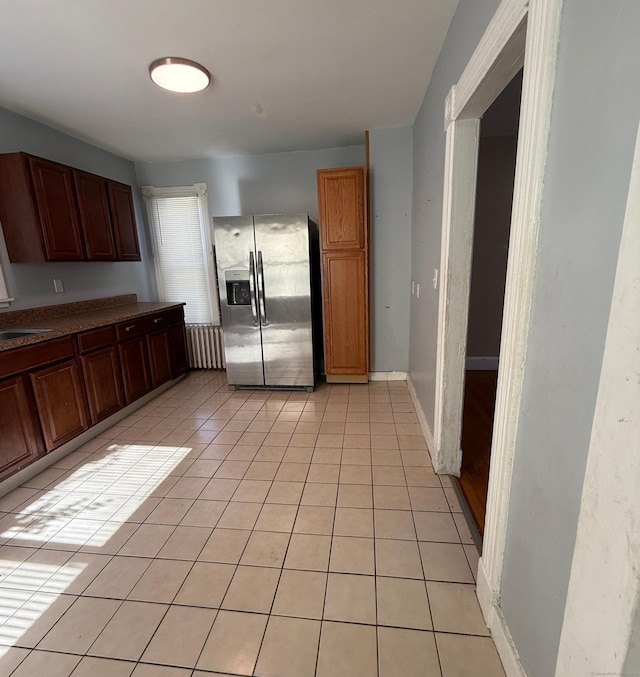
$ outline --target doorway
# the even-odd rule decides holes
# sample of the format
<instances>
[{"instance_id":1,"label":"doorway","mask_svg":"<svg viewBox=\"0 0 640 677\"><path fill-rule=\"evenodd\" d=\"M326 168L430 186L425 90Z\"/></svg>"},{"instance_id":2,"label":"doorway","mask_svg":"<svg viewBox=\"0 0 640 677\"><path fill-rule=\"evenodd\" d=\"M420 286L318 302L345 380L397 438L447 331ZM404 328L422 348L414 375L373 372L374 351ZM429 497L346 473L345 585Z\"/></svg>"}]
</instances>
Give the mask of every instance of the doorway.
<instances>
[{"instance_id":1,"label":"doorway","mask_svg":"<svg viewBox=\"0 0 640 677\"><path fill-rule=\"evenodd\" d=\"M469 299L461 446L462 458L460 485L479 533L483 535L488 489L491 445L500 352L500 345L515 172L518 128L522 87L522 71L519 71L482 117L480 124L471 278Z\"/></svg>"},{"instance_id":2,"label":"doorway","mask_svg":"<svg viewBox=\"0 0 640 677\"><path fill-rule=\"evenodd\" d=\"M499 607L513 467L520 420L525 375L528 369L528 334L538 247L538 231L545 174L562 0L502 0L457 83L453 85L444 103L445 151L440 267L433 276L439 290L433 433L423 420L434 467L437 473L459 476L462 462L461 437L468 312L480 119L510 81L523 68L522 100L500 352L500 369L497 386L484 536L477 574L477 594L484 617L494 637L508 674L516 674L519 665Z\"/></svg>"}]
</instances>

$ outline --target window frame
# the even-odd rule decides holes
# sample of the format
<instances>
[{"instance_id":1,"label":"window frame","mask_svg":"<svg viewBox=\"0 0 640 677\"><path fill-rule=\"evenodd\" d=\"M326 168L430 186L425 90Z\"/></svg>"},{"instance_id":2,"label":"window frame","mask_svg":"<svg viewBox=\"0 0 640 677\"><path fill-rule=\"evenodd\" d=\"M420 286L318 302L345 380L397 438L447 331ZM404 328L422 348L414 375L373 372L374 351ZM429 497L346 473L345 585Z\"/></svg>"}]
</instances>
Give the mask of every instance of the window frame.
<instances>
[{"instance_id":1,"label":"window frame","mask_svg":"<svg viewBox=\"0 0 640 677\"><path fill-rule=\"evenodd\" d=\"M0 308L8 308L13 300L14 302L14 298L9 297L5 279L4 274L2 269L2 265L0 262Z\"/></svg>"},{"instance_id":2,"label":"window frame","mask_svg":"<svg viewBox=\"0 0 640 677\"><path fill-rule=\"evenodd\" d=\"M153 215L153 203L155 199L160 199L188 197L197 197L200 216L200 225L205 266L205 276L209 293L209 303L211 314L211 325L220 326L220 313L213 243L209 224L208 195L206 183L196 183L192 185L160 187L154 186L143 186L141 190L147 211L147 217L152 248L152 254L157 291L159 299L164 300L160 262L159 249Z\"/></svg>"}]
</instances>

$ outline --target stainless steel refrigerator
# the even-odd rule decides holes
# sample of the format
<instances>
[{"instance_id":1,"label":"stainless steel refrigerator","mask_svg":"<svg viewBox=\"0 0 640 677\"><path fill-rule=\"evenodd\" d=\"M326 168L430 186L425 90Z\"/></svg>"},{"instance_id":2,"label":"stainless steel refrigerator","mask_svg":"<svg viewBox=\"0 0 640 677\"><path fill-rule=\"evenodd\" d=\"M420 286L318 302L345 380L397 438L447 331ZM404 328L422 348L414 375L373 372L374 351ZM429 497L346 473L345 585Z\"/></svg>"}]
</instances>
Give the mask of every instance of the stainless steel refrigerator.
<instances>
[{"instance_id":1,"label":"stainless steel refrigerator","mask_svg":"<svg viewBox=\"0 0 640 677\"><path fill-rule=\"evenodd\" d=\"M294 387L312 390L314 385L310 272L309 222L307 214L280 214L213 218L221 313L224 337L227 377L230 387Z\"/></svg>"}]
</instances>

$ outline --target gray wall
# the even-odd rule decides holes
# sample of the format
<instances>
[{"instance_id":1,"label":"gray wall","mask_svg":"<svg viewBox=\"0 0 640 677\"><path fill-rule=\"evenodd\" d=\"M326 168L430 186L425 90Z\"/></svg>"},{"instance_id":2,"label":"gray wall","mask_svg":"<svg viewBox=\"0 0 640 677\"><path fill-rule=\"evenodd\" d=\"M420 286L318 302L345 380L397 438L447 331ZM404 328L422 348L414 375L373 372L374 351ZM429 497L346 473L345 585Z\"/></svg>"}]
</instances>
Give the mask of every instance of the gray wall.
<instances>
[{"instance_id":1,"label":"gray wall","mask_svg":"<svg viewBox=\"0 0 640 677\"><path fill-rule=\"evenodd\" d=\"M155 291L147 268L148 250L143 226L141 202L137 197L135 168L133 163L46 126L0 108L0 152L24 151L113 179L133 186L142 262L88 262L32 264L9 264L4 235L0 234L0 264L4 272L9 294L16 299L8 310L63 303L126 293L137 293L141 300L153 300ZM66 292L57 294L53 291L53 278L62 278Z\"/></svg>"},{"instance_id":2,"label":"gray wall","mask_svg":"<svg viewBox=\"0 0 640 677\"><path fill-rule=\"evenodd\" d=\"M136 171L139 185L171 186L207 182L210 216L223 216L261 213L308 212L312 220L317 223L316 169L365 164L365 154L364 145L330 149L268 154L155 163L136 163Z\"/></svg>"},{"instance_id":3,"label":"gray wall","mask_svg":"<svg viewBox=\"0 0 640 677\"><path fill-rule=\"evenodd\" d=\"M511 214L516 153L517 138L509 136L481 137L478 158L478 171L474 233L472 273L469 306L467 345L467 356L486 356L495 357L499 355Z\"/></svg>"},{"instance_id":4,"label":"gray wall","mask_svg":"<svg viewBox=\"0 0 640 677\"><path fill-rule=\"evenodd\" d=\"M621 0L564 0L556 83L552 112L548 161L543 194L539 247L519 431L514 464L501 599L502 610L529 677L546 677L554 672L575 539L577 521L626 202L640 106L640 89L636 86L640 65L640 3Z\"/></svg>"},{"instance_id":5,"label":"gray wall","mask_svg":"<svg viewBox=\"0 0 640 677\"><path fill-rule=\"evenodd\" d=\"M371 261L371 371L403 371L408 371L411 237L412 152L412 128L402 127L371 130L369 135L370 153Z\"/></svg>"},{"instance_id":6,"label":"gray wall","mask_svg":"<svg viewBox=\"0 0 640 677\"><path fill-rule=\"evenodd\" d=\"M499 4L499 0L460 0L413 129L413 201L411 251L411 278L420 284L420 297L411 296L409 368L419 401L432 432L434 420L436 353L437 341L438 293L432 286L433 269L440 267L440 241L442 218L442 196L444 177L444 152L445 148L444 107L446 95L459 78Z\"/></svg>"}]
</instances>

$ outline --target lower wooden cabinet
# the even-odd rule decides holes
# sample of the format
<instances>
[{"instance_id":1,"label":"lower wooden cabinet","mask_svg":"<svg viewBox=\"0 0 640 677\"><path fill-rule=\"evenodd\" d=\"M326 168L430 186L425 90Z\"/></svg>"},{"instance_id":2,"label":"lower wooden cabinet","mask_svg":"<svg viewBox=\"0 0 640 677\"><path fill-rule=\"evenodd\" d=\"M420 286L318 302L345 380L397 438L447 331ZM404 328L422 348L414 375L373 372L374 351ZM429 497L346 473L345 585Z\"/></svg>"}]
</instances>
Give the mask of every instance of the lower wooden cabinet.
<instances>
[{"instance_id":1,"label":"lower wooden cabinet","mask_svg":"<svg viewBox=\"0 0 640 677\"><path fill-rule=\"evenodd\" d=\"M176 378L188 371L188 358L186 342L186 331L184 321L180 321L169 325L168 329L171 359L172 377Z\"/></svg>"},{"instance_id":2,"label":"lower wooden cabinet","mask_svg":"<svg viewBox=\"0 0 640 677\"><path fill-rule=\"evenodd\" d=\"M5 476L34 461L39 453L38 439L29 402L22 376L0 381L0 446L0 479Z\"/></svg>"},{"instance_id":3,"label":"lower wooden cabinet","mask_svg":"<svg viewBox=\"0 0 640 677\"><path fill-rule=\"evenodd\" d=\"M154 388L166 382L171 379L171 362L169 346L169 334L167 329L151 333L147 336L151 383Z\"/></svg>"},{"instance_id":4,"label":"lower wooden cabinet","mask_svg":"<svg viewBox=\"0 0 640 677\"><path fill-rule=\"evenodd\" d=\"M367 375L367 334L366 260L364 251L345 252L333 251L322 254L323 276L323 308L325 343L325 369L328 380L331 375Z\"/></svg>"},{"instance_id":5,"label":"lower wooden cabinet","mask_svg":"<svg viewBox=\"0 0 640 677\"><path fill-rule=\"evenodd\" d=\"M118 357L118 352L116 346L110 346L91 352L80 357L84 377L91 420L92 425L101 421L125 406L125 401L120 363Z\"/></svg>"},{"instance_id":6,"label":"lower wooden cabinet","mask_svg":"<svg viewBox=\"0 0 640 677\"><path fill-rule=\"evenodd\" d=\"M46 453L57 448L161 385L185 373L188 369L183 310L175 307L170 311L136 318L131 321L90 329L79 333L0 352L0 480L28 465Z\"/></svg>"},{"instance_id":7,"label":"lower wooden cabinet","mask_svg":"<svg viewBox=\"0 0 640 677\"><path fill-rule=\"evenodd\" d=\"M88 429L89 425L83 389L76 359L70 359L45 369L40 370L30 374L32 384L47 451L52 450Z\"/></svg>"},{"instance_id":8,"label":"lower wooden cabinet","mask_svg":"<svg viewBox=\"0 0 640 677\"><path fill-rule=\"evenodd\" d=\"M118 349L122 368L125 396L127 404L134 401L151 390L151 378L149 373L148 360L148 351L146 337L143 335L136 338L123 342L118 345Z\"/></svg>"}]
</instances>

